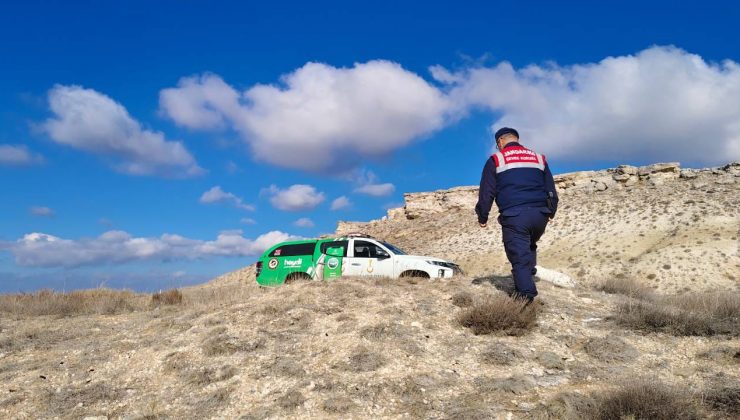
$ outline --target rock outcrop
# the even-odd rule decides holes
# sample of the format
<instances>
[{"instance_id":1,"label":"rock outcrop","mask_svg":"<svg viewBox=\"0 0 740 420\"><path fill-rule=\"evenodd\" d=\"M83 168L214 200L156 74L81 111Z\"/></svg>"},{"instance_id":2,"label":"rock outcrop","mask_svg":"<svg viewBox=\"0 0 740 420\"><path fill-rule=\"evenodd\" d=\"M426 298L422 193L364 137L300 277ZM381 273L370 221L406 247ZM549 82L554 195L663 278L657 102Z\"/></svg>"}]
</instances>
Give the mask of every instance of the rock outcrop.
<instances>
[{"instance_id":1,"label":"rock outcrop","mask_svg":"<svg viewBox=\"0 0 740 420\"><path fill-rule=\"evenodd\" d=\"M596 171L583 171L561 174L554 177L559 194L568 195L574 193L602 193L616 189L627 189L639 186L657 186L672 182L682 182L695 179L702 175L707 175L710 179L697 184L699 189L711 184L734 184L740 176L740 162L734 162L721 167L697 169L682 169L677 161L667 163L658 163L639 167L628 165L621 165L615 168ZM413 219L452 210L469 210L474 208L478 198L478 186L463 186L454 188L429 192L408 193L404 194L405 207L389 209L386 219L395 220L402 218ZM340 222L340 231L345 232L359 226L351 222Z\"/></svg>"}]
</instances>

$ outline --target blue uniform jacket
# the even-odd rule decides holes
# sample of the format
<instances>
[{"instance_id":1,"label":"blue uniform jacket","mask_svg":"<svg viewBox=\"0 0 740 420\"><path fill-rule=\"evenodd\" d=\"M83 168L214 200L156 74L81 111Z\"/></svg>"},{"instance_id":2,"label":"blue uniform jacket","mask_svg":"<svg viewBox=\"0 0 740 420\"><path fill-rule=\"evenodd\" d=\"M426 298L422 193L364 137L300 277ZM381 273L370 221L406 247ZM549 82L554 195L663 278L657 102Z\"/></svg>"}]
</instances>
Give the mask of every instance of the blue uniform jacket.
<instances>
[{"instance_id":1,"label":"blue uniform jacket","mask_svg":"<svg viewBox=\"0 0 740 420\"><path fill-rule=\"evenodd\" d=\"M500 212L522 206L550 208L552 218L556 214L558 202L558 197L553 177L548 165L544 159L544 170L536 167L514 167L498 173L496 163L492 155L486 162L481 177L478 202L475 208L479 223L487 223L492 205L495 199ZM502 153L507 153L507 149L511 148L510 151L526 149L518 143L509 143L502 149Z\"/></svg>"}]
</instances>

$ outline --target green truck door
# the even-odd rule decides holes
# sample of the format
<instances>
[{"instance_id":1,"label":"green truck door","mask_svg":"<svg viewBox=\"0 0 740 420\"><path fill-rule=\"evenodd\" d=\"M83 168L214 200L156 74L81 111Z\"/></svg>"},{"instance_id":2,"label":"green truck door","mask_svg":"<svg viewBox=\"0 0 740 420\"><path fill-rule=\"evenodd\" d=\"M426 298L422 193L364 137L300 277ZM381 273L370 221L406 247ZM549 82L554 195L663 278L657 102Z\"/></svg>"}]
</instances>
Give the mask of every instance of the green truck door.
<instances>
[{"instance_id":1,"label":"green truck door","mask_svg":"<svg viewBox=\"0 0 740 420\"><path fill-rule=\"evenodd\" d=\"M329 247L326 251L326 255L324 261L324 273L323 277L325 280L337 278L341 277L342 273L342 267L344 251L344 247Z\"/></svg>"}]
</instances>

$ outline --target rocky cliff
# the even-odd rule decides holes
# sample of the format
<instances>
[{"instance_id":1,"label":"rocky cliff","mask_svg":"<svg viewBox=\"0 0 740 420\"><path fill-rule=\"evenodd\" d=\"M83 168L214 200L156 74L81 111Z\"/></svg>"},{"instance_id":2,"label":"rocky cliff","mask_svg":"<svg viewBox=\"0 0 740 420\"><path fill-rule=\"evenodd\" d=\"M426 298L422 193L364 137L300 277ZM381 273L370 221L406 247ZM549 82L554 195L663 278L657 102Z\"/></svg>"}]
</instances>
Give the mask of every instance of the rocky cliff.
<instances>
[{"instance_id":1,"label":"rocky cliff","mask_svg":"<svg viewBox=\"0 0 740 420\"><path fill-rule=\"evenodd\" d=\"M682 169L677 161L669 163L659 163L639 167L628 165L621 165L615 168L597 171L583 171L563 174L554 176L559 193L566 196L577 192L596 193L610 193L616 190L628 190L632 188L661 185L672 182L684 182L693 181L690 186L694 189L711 189L712 185L730 185L735 183L740 175L740 162L731 163L721 167L697 169ZM400 217L413 219L421 216L453 210L473 209L477 201L478 186L463 186L450 189L427 192L404 193L405 207L390 209L386 218L393 219ZM344 225L340 221L339 230L344 230Z\"/></svg>"}]
</instances>

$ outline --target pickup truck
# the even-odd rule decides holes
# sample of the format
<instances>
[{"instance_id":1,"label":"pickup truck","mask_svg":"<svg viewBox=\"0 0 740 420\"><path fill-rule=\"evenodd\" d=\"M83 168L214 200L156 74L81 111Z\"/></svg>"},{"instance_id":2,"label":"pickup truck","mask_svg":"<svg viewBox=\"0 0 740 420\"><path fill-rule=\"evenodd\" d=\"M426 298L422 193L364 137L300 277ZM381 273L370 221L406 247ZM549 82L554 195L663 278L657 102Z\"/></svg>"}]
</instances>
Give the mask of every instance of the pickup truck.
<instances>
[{"instance_id":1,"label":"pickup truck","mask_svg":"<svg viewBox=\"0 0 740 420\"><path fill-rule=\"evenodd\" d=\"M332 279L344 276L382 276L394 278L403 277L449 278L462 273L458 265L436 257L409 255L397 247L367 235L349 235L343 237L305 240L285 242L275 245L264 252L256 264L256 282L263 286L274 286L300 279Z\"/></svg>"}]
</instances>

